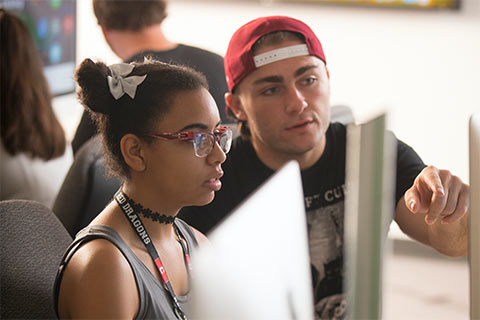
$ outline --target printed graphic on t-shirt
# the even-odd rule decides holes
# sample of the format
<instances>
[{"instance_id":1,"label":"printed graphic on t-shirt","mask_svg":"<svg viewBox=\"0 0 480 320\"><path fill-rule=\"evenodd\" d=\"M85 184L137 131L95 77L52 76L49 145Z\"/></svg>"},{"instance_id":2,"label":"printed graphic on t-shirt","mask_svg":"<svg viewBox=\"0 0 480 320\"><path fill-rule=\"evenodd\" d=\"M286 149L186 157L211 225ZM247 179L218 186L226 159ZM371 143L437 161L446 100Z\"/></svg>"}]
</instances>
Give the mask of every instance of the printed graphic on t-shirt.
<instances>
[{"instance_id":1,"label":"printed graphic on t-shirt","mask_svg":"<svg viewBox=\"0 0 480 320\"><path fill-rule=\"evenodd\" d=\"M342 292L343 272L343 246L344 212L344 200L328 206L308 211L307 217L311 265L315 304L315 311L316 319L343 319L345 314L346 305L345 296Z\"/></svg>"},{"instance_id":2,"label":"printed graphic on t-shirt","mask_svg":"<svg viewBox=\"0 0 480 320\"><path fill-rule=\"evenodd\" d=\"M335 186L325 190L322 189L319 193L308 195L304 197L305 207L307 212L312 212L316 209L322 207L330 206L338 202L343 202L345 195L345 184ZM309 188L312 189L312 187Z\"/></svg>"}]
</instances>

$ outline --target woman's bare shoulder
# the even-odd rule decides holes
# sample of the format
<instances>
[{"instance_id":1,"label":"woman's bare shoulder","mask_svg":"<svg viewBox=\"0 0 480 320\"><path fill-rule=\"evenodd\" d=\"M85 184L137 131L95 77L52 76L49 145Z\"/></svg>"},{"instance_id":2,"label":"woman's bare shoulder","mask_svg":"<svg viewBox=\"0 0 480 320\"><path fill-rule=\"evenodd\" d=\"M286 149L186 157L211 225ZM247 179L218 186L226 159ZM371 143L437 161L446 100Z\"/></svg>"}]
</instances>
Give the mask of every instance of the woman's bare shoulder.
<instances>
[{"instance_id":1,"label":"woman's bare shoulder","mask_svg":"<svg viewBox=\"0 0 480 320\"><path fill-rule=\"evenodd\" d=\"M77 250L67 265L64 272L59 293L59 312L61 318L133 318L138 310L139 299L134 276L130 265L118 248L108 240L102 239L96 239L85 244Z\"/></svg>"}]
</instances>

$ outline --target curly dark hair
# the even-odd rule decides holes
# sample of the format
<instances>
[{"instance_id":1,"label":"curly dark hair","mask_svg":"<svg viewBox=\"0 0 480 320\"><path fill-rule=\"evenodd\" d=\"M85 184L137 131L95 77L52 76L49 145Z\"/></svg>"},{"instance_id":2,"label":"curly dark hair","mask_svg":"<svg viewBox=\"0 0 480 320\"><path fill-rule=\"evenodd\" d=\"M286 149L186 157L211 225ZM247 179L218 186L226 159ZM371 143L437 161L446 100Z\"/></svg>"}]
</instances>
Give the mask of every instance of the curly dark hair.
<instances>
[{"instance_id":1,"label":"curly dark hair","mask_svg":"<svg viewBox=\"0 0 480 320\"><path fill-rule=\"evenodd\" d=\"M76 70L75 78L80 88L78 95L80 101L87 109L96 123L103 140L103 151L107 167L111 174L122 179L128 178L130 170L128 164L124 161L120 148L120 141L124 135L131 133L148 142L153 140L146 135L153 130L155 124L170 110L173 99L180 92L204 88L208 90L208 85L204 75L188 67L167 64L159 61L151 60L141 63L134 63L134 70L127 76L140 76L147 75L144 81L137 87L135 96L133 100L129 95L125 94L117 100L112 95L109 88L107 77L112 75L110 70L103 62L94 62L89 59L85 59Z\"/></svg>"}]
</instances>

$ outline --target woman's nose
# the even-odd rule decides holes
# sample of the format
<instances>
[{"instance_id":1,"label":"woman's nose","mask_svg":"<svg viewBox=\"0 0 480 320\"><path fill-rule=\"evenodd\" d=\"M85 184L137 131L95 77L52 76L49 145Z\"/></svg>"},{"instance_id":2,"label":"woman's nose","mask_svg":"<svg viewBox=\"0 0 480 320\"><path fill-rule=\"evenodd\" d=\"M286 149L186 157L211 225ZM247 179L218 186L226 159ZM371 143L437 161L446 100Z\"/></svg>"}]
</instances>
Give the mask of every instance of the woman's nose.
<instances>
[{"instance_id":1,"label":"woman's nose","mask_svg":"<svg viewBox=\"0 0 480 320\"><path fill-rule=\"evenodd\" d=\"M213 146L212 150L208 156L208 160L210 163L217 164L217 163L222 164L226 159L226 155L225 153L218 142L215 141Z\"/></svg>"}]
</instances>

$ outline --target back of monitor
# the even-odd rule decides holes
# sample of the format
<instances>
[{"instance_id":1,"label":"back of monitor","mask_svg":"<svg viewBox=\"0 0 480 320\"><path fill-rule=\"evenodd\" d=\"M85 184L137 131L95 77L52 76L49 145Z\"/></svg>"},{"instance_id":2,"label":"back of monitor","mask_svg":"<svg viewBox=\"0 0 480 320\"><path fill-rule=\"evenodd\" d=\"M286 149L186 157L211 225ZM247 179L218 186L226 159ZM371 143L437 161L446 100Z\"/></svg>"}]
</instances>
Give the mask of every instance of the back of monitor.
<instances>
[{"instance_id":1,"label":"back of monitor","mask_svg":"<svg viewBox=\"0 0 480 320\"><path fill-rule=\"evenodd\" d=\"M369 121L358 125L352 124L347 127L347 154L345 216L345 254L344 267L346 271L346 278L344 287L349 303L347 310L347 318L352 319L381 319L383 263L387 233L393 210L396 149L394 135L385 131L385 115L381 115Z\"/></svg>"},{"instance_id":2,"label":"back of monitor","mask_svg":"<svg viewBox=\"0 0 480 320\"><path fill-rule=\"evenodd\" d=\"M195 267L192 283L191 309L188 314L194 319L260 319L313 319L313 300L307 236L307 225L299 165L295 162L290 162L277 172L236 209L218 226L209 234L210 246L201 248L197 253L194 262Z\"/></svg>"}]
</instances>

